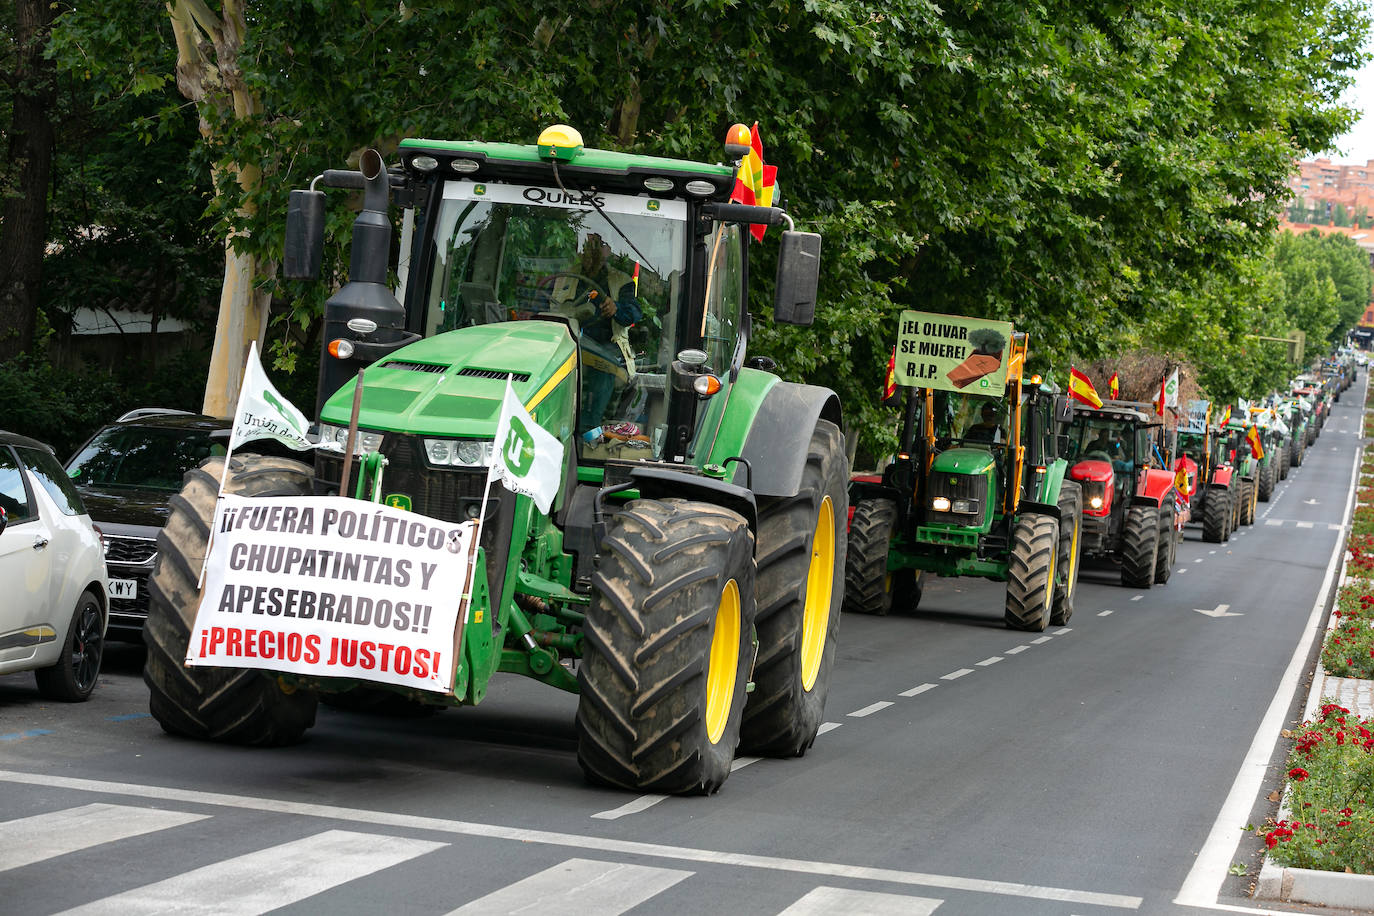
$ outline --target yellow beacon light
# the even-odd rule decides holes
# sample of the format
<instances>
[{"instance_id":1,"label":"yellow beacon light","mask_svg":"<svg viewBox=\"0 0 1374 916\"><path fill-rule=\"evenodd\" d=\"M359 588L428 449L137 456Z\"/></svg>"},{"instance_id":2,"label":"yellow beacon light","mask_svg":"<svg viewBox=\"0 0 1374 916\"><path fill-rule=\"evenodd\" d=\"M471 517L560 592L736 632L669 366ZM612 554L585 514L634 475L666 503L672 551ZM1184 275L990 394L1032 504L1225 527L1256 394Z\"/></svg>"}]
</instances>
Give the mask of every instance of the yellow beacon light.
<instances>
[{"instance_id":1,"label":"yellow beacon light","mask_svg":"<svg viewBox=\"0 0 1374 916\"><path fill-rule=\"evenodd\" d=\"M583 151L583 140L579 131L567 125L555 124L544 129L538 138L537 145L541 157L562 160L571 160Z\"/></svg>"},{"instance_id":2,"label":"yellow beacon light","mask_svg":"<svg viewBox=\"0 0 1374 916\"><path fill-rule=\"evenodd\" d=\"M724 146L726 154L735 159L742 158L749 153L752 147L752 136L749 128L741 123L736 123L727 130Z\"/></svg>"}]
</instances>

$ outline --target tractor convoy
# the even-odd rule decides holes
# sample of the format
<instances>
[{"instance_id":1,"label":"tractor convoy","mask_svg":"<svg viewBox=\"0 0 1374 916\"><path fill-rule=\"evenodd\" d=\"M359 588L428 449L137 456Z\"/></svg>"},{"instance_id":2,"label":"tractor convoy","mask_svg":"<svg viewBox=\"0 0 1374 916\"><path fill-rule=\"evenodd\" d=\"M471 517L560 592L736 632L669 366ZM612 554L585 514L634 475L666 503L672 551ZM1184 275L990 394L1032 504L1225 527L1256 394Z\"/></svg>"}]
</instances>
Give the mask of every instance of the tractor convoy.
<instances>
[{"instance_id":1,"label":"tractor convoy","mask_svg":"<svg viewBox=\"0 0 1374 916\"><path fill-rule=\"evenodd\" d=\"M296 743L314 723L319 703L400 715L479 703L507 672L576 694L577 759L588 781L646 793L712 794L725 782L737 754L801 757L820 733L842 613L915 612L926 576L971 576L1005 582L1004 625L1036 632L1071 619L1081 558L1119 565L1121 584L1142 589L1167 582L1185 523L1200 522L1206 541L1224 541L1301 457L1352 371L1334 365L1225 423L1208 402L1194 402L1170 431L1151 404L1071 396L1027 369L1029 339L1005 322L917 312L901 313L891 369L900 402L897 452L874 474L850 475L841 405L833 390L780 379L770 358L750 356L750 237L780 226L772 321L809 327L817 307L821 237L797 230L784 208L739 202L736 186L752 138L740 124L728 132L725 165L587 149L575 129L557 124L531 144L404 139L395 166L368 150L354 169L326 171L291 196L283 268L290 279L319 278L329 190L357 205L348 279L326 303L309 463L254 453L210 458L187 476L160 537L145 633L151 713L169 734L261 747ZM349 568L373 589L330 623L391 625L428 646L403 652L406 667L434 662L428 683L379 676L367 641L343 649L371 660L348 671L307 655L324 610L280 603L266 587L223 587L220 538L247 537L234 557L295 570L299 581ZM276 556L242 532L269 517L306 528L348 519L350 543L408 537L416 557L288 547ZM436 572L419 554L446 549L462 587L438 598L450 616L429 635L430 612L399 599ZM217 637L203 629L206 613L264 614L276 631L235 633L236 664L203 660Z\"/></svg>"}]
</instances>

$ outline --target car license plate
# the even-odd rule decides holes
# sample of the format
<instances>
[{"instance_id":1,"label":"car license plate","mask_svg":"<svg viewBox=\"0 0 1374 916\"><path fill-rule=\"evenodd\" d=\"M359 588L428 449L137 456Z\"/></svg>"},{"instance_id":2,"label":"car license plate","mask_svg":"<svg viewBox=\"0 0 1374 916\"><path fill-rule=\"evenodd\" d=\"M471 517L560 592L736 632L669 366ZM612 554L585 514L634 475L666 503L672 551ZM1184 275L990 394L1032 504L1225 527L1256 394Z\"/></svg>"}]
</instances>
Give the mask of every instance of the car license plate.
<instances>
[{"instance_id":1,"label":"car license plate","mask_svg":"<svg viewBox=\"0 0 1374 916\"><path fill-rule=\"evenodd\" d=\"M133 599L137 599L137 580L131 579L109 579L109 593L111 598Z\"/></svg>"}]
</instances>

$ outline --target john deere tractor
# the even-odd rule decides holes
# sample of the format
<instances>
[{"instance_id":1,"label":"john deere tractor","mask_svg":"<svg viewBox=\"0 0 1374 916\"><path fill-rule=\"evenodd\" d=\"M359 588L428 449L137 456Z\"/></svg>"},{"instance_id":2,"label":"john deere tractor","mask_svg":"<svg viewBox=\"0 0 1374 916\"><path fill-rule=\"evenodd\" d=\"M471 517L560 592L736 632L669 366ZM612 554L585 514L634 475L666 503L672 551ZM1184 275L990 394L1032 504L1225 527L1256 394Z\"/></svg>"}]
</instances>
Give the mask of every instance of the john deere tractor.
<instances>
[{"instance_id":1,"label":"john deere tractor","mask_svg":"<svg viewBox=\"0 0 1374 916\"><path fill-rule=\"evenodd\" d=\"M1153 413L1152 404L1107 399L1100 408L1082 407L1076 409L1070 434L1071 476L1084 489L1084 556L1119 562L1123 586L1145 588L1168 582L1185 518L1180 512L1175 471L1168 468L1163 441L1163 424Z\"/></svg>"},{"instance_id":2,"label":"john deere tractor","mask_svg":"<svg viewBox=\"0 0 1374 916\"><path fill-rule=\"evenodd\" d=\"M872 615L914 609L920 601L921 575L979 576L1007 583L1003 621L1011 628L1038 631L1067 621L1072 614L1078 568L1081 499L1077 485L1065 479L1067 464L1060 455L1061 433L1071 403L1037 378L1023 378L1027 341L1007 324L904 311L897 355L898 381L906 381L899 453L878 482L856 478L850 485L854 509L846 566L846 609Z\"/></svg>"},{"instance_id":3,"label":"john deere tractor","mask_svg":"<svg viewBox=\"0 0 1374 916\"><path fill-rule=\"evenodd\" d=\"M737 167L585 148L576 130L555 125L532 144L406 139L390 169L370 150L355 170L326 171L291 199L284 264L290 276L314 277L321 263L326 187L361 192L348 281L325 305L318 419L321 440L354 447L317 451L313 465L256 457L232 458L225 491L252 497L334 495L382 501L446 523L482 519L471 602L463 606L454 680L436 692L399 688L402 702L454 706L480 703L498 672L515 672L577 695L578 760L590 781L641 791L711 794L724 782L736 751L784 757L804 754L819 732L834 659L846 541L847 479L840 404L832 390L780 380L770 360L747 356L750 225L792 226L783 209L731 203ZM353 706L392 688L375 682L264 670L184 667L208 525L223 466L214 459L189 475L164 533L147 629L151 710L166 731L196 738L262 745L294 743L313 722L318 698ZM496 482L482 501L507 384L536 423L565 446L550 511ZM782 233L772 320L808 326L814 315L821 238L790 229ZM736 125L726 143L727 160L746 155L750 132ZM388 263L399 208L400 264Z\"/></svg>"}]
</instances>

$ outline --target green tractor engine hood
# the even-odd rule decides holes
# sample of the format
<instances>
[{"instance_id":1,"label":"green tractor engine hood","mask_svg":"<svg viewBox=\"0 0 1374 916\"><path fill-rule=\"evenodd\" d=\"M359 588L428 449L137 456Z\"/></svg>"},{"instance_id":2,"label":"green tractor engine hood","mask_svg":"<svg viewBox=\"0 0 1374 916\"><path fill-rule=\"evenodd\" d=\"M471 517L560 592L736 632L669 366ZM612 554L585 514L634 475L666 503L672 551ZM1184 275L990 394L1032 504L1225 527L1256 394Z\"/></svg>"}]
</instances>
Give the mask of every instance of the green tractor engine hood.
<instances>
[{"instance_id":1,"label":"green tractor engine hood","mask_svg":"<svg viewBox=\"0 0 1374 916\"><path fill-rule=\"evenodd\" d=\"M932 470L936 472L952 473L968 475L981 475L990 473L994 467L995 460L991 453L982 449L963 447L955 447L940 453L934 459Z\"/></svg>"},{"instance_id":2,"label":"green tractor engine hood","mask_svg":"<svg viewBox=\"0 0 1374 916\"><path fill-rule=\"evenodd\" d=\"M539 423L562 440L569 437L573 421L571 391L576 382L576 347L565 325L547 321L515 321L460 329L430 337L397 351L365 370L358 426L371 430L407 432L449 438L493 438L509 376L517 398L530 409ZM356 380L330 396L321 410L321 422L345 427L349 424ZM562 397L549 397L555 391L569 393Z\"/></svg>"}]
</instances>

